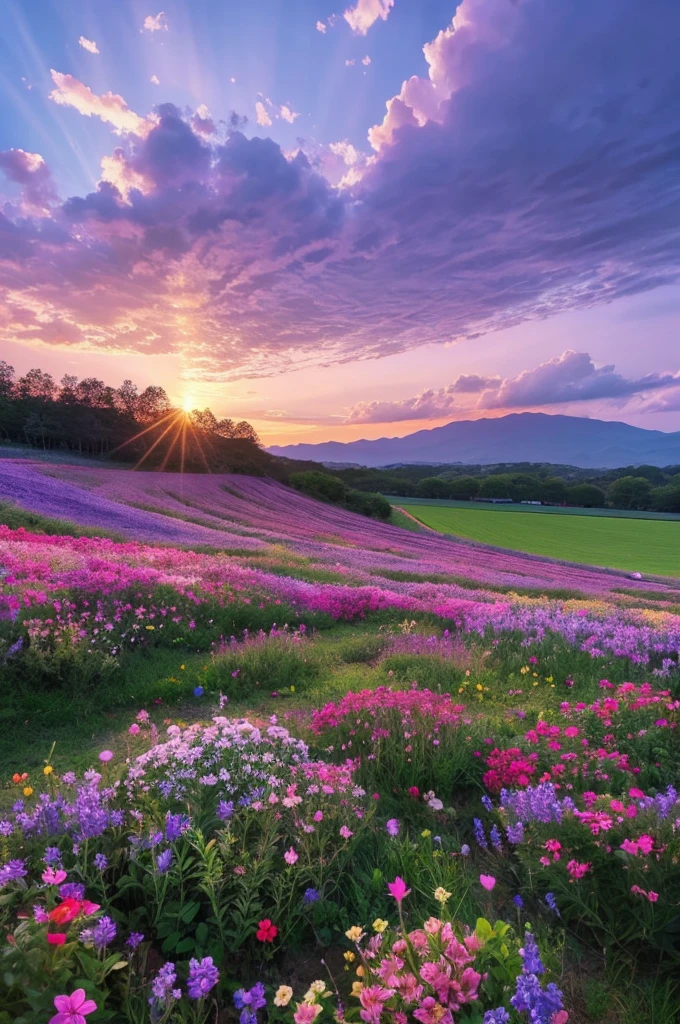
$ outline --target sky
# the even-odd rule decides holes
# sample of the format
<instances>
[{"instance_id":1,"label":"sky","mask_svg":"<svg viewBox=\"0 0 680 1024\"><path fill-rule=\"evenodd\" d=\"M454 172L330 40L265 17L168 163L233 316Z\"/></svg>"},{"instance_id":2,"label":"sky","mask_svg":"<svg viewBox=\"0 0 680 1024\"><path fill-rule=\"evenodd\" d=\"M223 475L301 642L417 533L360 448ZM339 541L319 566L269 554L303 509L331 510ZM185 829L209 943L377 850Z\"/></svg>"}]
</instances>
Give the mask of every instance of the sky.
<instances>
[{"instance_id":1,"label":"sky","mask_svg":"<svg viewBox=\"0 0 680 1024\"><path fill-rule=\"evenodd\" d=\"M252 422L268 444L396 436L454 420L529 410L622 420L653 429L680 430L680 66L669 40L680 38L680 6L672 0L366 0L114 0L5 0L0 38L0 356L22 373L37 365L59 378L65 373L164 386L172 400Z\"/></svg>"}]
</instances>

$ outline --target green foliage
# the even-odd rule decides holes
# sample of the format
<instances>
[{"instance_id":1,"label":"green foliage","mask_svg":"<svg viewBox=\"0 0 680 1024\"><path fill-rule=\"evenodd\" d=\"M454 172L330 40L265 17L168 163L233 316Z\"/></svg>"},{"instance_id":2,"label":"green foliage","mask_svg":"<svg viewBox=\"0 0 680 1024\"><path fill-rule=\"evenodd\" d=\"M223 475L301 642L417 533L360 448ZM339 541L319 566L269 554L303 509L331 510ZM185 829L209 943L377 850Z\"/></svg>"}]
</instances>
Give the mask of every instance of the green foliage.
<instances>
[{"instance_id":1,"label":"green foliage","mask_svg":"<svg viewBox=\"0 0 680 1024\"><path fill-rule=\"evenodd\" d=\"M625 509L646 509L650 507L652 496L652 487L648 480L641 476L626 476L618 479L612 483L607 492L608 501L616 508Z\"/></svg>"},{"instance_id":2,"label":"green foliage","mask_svg":"<svg viewBox=\"0 0 680 1024\"><path fill-rule=\"evenodd\" d=\"M390 519L392 508L389 502L379 494L366 493L349 487L338 477L328 473L316 470L292 473L289 478L290 485L308 496L338 505L349 510L374 518L386 521Z\"/></svg>"},{"instance_id":3,"label":"green foliage","mask_svg":"<svg viewBox=\"0 0 680 1024\"><path fill-rule=\"evenodd\" d=\"M64 519L52 518L26 510L8 501L0 500L0 523L14 530L23 528L32 533L78 537L103 537L122 542L125 538L116 532L96 527L83 526Z\"/></svg>"},{"instance_id":4,"label":"green foliage","mask_svg":"<svg viewBox=\"0 0 680 1024\"><path fill-rule=\"evenodd\" d=\"M256 638L251 642L231 644L214 655L204 675L204 684L214 692L219 691L232 698L250 698L262 690L266 692L304 689L305 685L319 676L321 668L320 661L310 642L284 634L259 643Z\"/></svg>"}]
</instances>

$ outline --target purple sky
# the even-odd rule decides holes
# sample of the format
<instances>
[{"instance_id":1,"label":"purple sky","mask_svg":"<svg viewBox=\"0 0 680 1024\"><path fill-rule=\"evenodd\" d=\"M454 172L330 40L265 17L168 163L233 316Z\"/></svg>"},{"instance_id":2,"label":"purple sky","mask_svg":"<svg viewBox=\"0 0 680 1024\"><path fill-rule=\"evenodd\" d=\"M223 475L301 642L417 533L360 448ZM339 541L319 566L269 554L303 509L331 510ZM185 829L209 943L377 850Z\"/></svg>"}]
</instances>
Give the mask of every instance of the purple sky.
<instances>
[{"instance_id":1,"label":"purple sky","mask_svg":"<svg viewBox=\"0 0 680 1024\"><path fill-rule=\"evenodd\" d=\"M680 38L680 7L664 0L469 0L418 4L411 0L301 0L293 6L270 0L246 7L209 0L171 0L160 12L141 0L10 3L0 48L0 191L0 350L21 373L35 364L51 371L164 384L173 398L253 421L268 443L401 434L454 419L529 409L620 419L661 430L680 429L680 287L678 61L669 40Z\"/></svg>"}]
</instances>

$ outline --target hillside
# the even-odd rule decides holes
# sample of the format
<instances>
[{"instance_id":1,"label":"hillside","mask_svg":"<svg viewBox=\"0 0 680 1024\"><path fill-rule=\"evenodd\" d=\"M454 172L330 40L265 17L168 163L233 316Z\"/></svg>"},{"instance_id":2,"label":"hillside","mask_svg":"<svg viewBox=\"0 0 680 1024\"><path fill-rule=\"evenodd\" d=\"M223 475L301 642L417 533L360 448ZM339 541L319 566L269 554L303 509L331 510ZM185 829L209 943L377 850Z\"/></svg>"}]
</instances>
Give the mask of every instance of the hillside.
<instances>
[{"instance_id":1,"label":"hillside","mask_svg":"<svg viewBox=\"0 0 680 1024\"><path fill-rule=\"evenodd\" d=\"M626 423L539 413L520 413L497 418L453 422L437 428L418 431L401 438L384 438L343 443L332 441L321 443L270 447L268 451L274 455L320 462L348 463L374 467L398 463L457 463L540 462L563 463L586 468L609 468L640 463L660 466L680 462L680 432L667 433L635 427Z\"/></svg>"}]
</instances>

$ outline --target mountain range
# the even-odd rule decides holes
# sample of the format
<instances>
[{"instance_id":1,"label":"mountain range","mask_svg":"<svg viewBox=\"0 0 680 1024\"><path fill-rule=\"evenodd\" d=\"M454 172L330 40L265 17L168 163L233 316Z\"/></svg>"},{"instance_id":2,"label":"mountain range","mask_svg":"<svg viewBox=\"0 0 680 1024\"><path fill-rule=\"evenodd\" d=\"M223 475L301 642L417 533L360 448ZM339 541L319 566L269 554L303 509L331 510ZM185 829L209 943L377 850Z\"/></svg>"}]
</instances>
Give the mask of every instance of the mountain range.
<instances>
[{"instance_id":1,"label":"mountain range","mask_svg":"<svg viewBox=\"0 0 680 1024\"><path fill-rule=\"evenodd\" d=\"M661 466L680 464L680 431L671 433L641 428L621 422L539 413L518 413L501 417L451 422L442 426L418 431L403 437L345 442L331 441L314 444L305 443L267 448L270 454L325 463L341 463L372 467L400 464L440 464L445 463L490 464L501 462L548 462L596 469L641 464Z\"/></svg>"}]
</instances>

